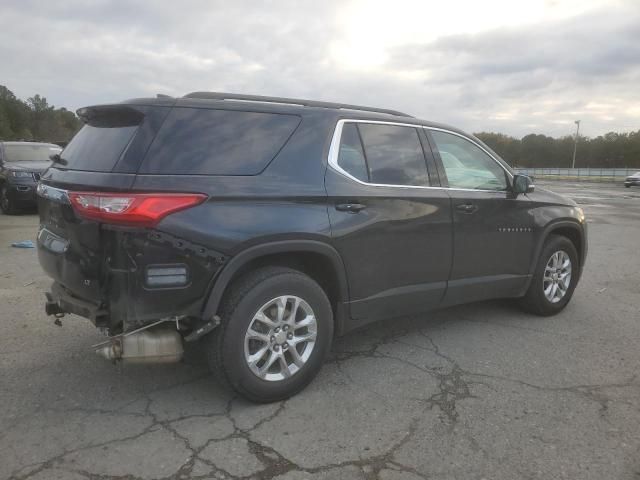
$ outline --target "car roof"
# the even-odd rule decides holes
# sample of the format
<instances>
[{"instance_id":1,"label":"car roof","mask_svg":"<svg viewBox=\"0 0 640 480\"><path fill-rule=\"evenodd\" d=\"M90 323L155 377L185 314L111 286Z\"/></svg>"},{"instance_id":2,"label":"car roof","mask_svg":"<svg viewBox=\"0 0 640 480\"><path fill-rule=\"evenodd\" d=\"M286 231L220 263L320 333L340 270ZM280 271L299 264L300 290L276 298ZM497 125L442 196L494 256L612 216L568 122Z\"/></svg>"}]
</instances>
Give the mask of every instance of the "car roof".
<instances>
[{"instance_id":1,"label":"car roof","mask_svg":"<svg viewBox=\"0 0 640 480\"><path fill-rule=\"evenodd\" d=\"M210 108L221 108L237 110L246 109L249 105L252 111L269 112L284 114L307 114L311 113L332 116L338 119L369 120L391 122L445 129L472 138L473 136L455 127L446 124L419 119L405 113L387 109L346 104L311 100L215 92L194 92L179 98L160 95L156 98L136 98L123 101L121 104L138 105Z\"/></svg>"}]
</instances>

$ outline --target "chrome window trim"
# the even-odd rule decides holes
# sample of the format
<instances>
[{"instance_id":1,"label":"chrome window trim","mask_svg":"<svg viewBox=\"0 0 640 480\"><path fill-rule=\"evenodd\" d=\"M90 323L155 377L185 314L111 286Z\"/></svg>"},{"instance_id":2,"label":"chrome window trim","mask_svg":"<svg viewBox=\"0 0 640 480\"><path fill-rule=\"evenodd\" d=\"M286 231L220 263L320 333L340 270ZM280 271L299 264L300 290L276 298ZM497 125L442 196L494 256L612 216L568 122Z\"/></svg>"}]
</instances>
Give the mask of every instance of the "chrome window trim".
<instances>
[{"instance_id":1,"label":"chrome window trim","mask_svg":"<svg viewBox=\"0 0 640 480\"><path fill-rule=\"evenodd\" d=\"M451 187L428 186L384 184L365 182L358 179L342 169L338 163L339 150L343 127L345 123L360 123L390 125L397 126L408 127L417 129L421 128L425 130L435 130L440 131L458 136L468 141L482 150L502 168L512 180L513 175L482 146L463 135L446 129L421 125L397 122L359 119L340 119L337 123L333 134L328 156L328 165L335 171L345 177L361 185L377 187L386 187L412 189L449 190L474 192L505 193L503 190L491 190L471 189Z\"/></svg>"}]
</instances>

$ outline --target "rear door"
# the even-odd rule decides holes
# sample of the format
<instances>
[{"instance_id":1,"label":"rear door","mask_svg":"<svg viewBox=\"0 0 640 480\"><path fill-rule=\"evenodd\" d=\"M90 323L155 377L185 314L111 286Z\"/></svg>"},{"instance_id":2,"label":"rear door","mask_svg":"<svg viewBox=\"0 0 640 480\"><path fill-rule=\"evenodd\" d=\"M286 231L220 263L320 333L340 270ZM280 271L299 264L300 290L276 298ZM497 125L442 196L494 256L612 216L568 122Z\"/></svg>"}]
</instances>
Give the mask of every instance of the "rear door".
<instances>
[{"instance_id":1,"label":"rear door","mask_svg":"<svg viewBox=\"0 0 640 480\"><path fill-rule=\"evenodd\" d=\"M452 233L449 198L444 190L432 187L428 171L421 128L411 125L362 121L342 120L338 122L331 148L330 159L325 181L329 199L329 211L334 245L340 253L346 266L351 299L350 310L352 317L362 323L385 317L404 315L426 310L437 305L443 296L451 264L451 245Z\"/></svg>"},{"instance_id":2,"label":"rear door","mask_svg":"<svg viewBox=\"0 0 640 480\"><path fill-rule=\"evenodd\" d=\"M429 128L428 135L449 194L452 200L453 236L454 252L452 269L444 304L451 304L518 295L526 284L533 245L533 222L528 210L530 202L526 195L514 196L510 188L510 176L504 167L479 144L458 133Z\"/></svg>"}]
</instances>

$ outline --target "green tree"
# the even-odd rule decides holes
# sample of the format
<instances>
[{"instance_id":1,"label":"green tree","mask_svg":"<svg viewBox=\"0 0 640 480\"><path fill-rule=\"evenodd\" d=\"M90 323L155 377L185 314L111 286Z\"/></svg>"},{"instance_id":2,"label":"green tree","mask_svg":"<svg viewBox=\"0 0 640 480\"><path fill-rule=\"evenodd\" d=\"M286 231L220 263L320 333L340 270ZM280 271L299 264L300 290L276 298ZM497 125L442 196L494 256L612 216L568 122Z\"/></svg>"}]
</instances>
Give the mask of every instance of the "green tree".
<instances>
[{"instance_id":1,"label":"green tree","mask_svg":"<svg viewBox=\"0 0 640 480\"><path fill-rule=\"evenodd\" d=\"M75 133L80 129L81 123L74 113L64 108L57 109L48 103L46 98L37 94L30 98L25 102L19 99L6 86L0 86L0 139L7 140L30 140L50 142L68 142Z\"/></svg>"},{"instance_id":2,"label":"green tree","mask_svg":"<svg viewBox=\"0 0 640 480\"><path fill-rule=\"evenodd\" d=\"M529 134L520 139L502 134L489 132L480 132L477 136L511 165L519 167L557 167L566 168L571 167L574 145L574 136L555 138L539 134ZM577 141L576 168L640 168L640 130L628 133L611 132L594 138L580 136Z\"/></svg>"}]
</instances>

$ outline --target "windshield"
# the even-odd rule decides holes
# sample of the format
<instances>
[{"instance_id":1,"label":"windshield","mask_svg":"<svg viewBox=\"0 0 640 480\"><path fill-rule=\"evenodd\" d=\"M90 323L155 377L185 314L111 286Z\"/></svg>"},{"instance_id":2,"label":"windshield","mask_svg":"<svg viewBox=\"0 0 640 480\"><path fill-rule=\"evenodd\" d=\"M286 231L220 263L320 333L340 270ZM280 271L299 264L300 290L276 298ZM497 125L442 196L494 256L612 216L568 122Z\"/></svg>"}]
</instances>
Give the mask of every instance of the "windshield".
<instances>
[{"instance_id":1,"label":"windshield","mask_svg":"<svg viewBox=\"0 0 640 480\"><path fill-rule=\"evenodd\" d=\"M9 162L34 161L50 161L50 155L60 153L61 148L54 145L42 145L23 144L19 145L4 145L4 159Z\"/></svg>"}]
</instances>

